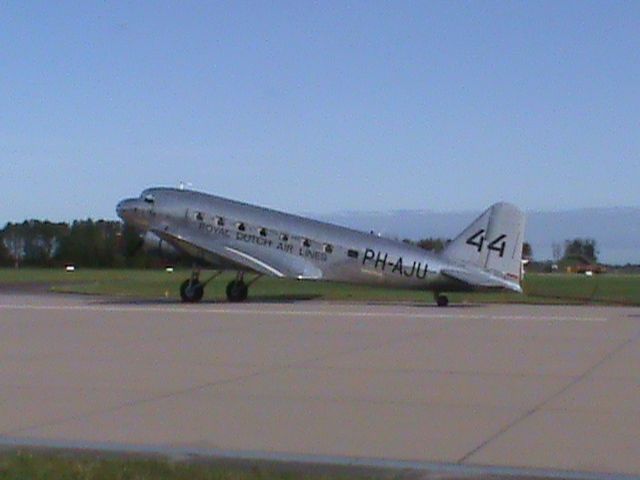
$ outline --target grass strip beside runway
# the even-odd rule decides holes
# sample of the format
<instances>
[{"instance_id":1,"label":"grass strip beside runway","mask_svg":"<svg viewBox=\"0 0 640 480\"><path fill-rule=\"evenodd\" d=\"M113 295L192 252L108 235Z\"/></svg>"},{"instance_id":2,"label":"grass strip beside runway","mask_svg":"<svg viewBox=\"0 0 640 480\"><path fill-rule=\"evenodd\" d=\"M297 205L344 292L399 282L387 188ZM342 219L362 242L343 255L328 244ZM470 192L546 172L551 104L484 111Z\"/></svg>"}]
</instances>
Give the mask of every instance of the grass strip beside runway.
<instances>
[{"instance_id":1,"label":"grass strip beside runway","mask_svg":"<svg viewBox=\"0 0 640 480\"><path fill-rule=\"evenodd\" d=\"M0 269L0 285L10 285L16 289L39 286L58 292L105 295L152 299L164 298L178 300L178 286L190 273L184 270L168 273L163 270L103 270L81 269L71 273L58 269ZM640 276L611 274L592 276L561 274L527 274L523 283L525 295L506 292L490 293L462 293L449 295L452 302L485 303L536 303L547 304L580 303L640 305ZM284 280L264 277L250 287L250 300L272 302L310 299L340 301L369 301L432 302L431 292L398 290L323 282ZM232 272L219 277L207 285L204 301L225 301L225 286L233 277ZM204 279L208 272L203 272Z\"/></svg>"},{"instance_id":2,"label":"grass strip beside runway","mask_svg":"<svg viewBox=\"0 0 640 480\"><path fill-rule=\"evenodd\" d=\"M249 465L242 467L167 460L161 457L155 458L146 458L127 455L102 455L86 453L43 453L17 452L0 454L0 478L4 480L130 480L292 480L304 479L313 480L342 480L357 478L353 476L280 471ZM383 474L377 478L386 478ZM367 474L366 478L374 478Z\"/></svg>"}]
</instances>

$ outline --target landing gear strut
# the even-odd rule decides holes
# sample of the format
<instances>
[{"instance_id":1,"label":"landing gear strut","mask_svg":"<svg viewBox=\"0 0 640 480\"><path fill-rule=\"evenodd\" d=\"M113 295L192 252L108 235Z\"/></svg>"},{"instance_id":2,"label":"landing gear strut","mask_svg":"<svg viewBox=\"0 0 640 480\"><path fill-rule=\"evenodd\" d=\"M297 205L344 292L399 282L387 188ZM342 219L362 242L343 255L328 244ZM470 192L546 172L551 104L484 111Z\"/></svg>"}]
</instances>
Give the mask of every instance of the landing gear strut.
<instances>
[{"instance_id":1,"label":"landing gear strut","mask_svg":"<svg viewBox=\"0 0 640 480\"><path fill-rule=\"evenodd\" d=\"M180 292L181 300L186 303L197 303L203 298L205 285L222 273L223 272L218 271L205 281L203 282L200 281L200 271L198 268L194 268L190 278L183 282L180 287Z\"/></svg>"},{"instance_id":2,"label":"landing gear strut","mask_svg":"<svg viewBox=\"0 0 640 480\"><path fill-rule=\"evenodd\" d=\"M435 295L435 299L438 306L439 307L445 307L448 305L449 301L447 296L437 293Z\"/></svg>"}]
</instances>

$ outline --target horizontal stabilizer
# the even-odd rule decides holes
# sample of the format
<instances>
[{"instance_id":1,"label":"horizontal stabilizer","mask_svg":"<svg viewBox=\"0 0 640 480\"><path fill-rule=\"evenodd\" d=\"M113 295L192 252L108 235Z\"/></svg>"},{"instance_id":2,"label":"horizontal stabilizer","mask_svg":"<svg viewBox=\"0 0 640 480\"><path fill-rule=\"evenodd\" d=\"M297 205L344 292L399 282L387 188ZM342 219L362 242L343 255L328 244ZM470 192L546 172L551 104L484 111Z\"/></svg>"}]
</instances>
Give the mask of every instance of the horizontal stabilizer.
<instances>
[{"instance_id":1,"label":"horizontal stabilizer","mask_svg":"<svg viewBox=\"0 0 640 480\"><path fill-rule=\"evenodd\" d=\"M522 294L522 290L516 278L512 281L507 280L483 271L456 270L452 269L441 269L441 274L464 283L472 287L491 288L505 288Z\"/></svg>"}]
</instances>

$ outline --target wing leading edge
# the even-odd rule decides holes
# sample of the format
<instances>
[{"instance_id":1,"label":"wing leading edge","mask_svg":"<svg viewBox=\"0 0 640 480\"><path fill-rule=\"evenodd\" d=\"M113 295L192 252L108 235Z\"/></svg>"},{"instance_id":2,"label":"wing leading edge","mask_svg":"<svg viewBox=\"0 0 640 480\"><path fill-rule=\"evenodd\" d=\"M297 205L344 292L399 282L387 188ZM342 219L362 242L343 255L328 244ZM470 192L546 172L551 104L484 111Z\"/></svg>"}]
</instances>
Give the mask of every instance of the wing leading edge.
<instances>
[{"instance_id":1,"label":"wing leading edge","mask_svg":"<svg viewBox=\"0 0 640 480\"><path fill-rule=\"evenodd\" d=\"M323 277L322 271L302 258L293 256L289 258L274 255L267 251L265 255L218 243L208 242L205 248L198 242L186 235L158 230L151 230L158 236L169 243L193 256L206 258L213 263L229 264L229 266L280 278L288 278L318 280Z\"/></svg>"}]
</instances>

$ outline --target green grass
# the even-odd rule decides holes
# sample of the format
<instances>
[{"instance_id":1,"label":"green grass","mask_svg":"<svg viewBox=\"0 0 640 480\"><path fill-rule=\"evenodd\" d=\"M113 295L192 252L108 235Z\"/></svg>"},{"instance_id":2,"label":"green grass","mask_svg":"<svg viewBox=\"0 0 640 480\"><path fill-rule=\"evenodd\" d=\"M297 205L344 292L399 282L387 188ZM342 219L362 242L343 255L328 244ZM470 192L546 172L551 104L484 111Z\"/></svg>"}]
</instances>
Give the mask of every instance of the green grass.
<instances>
[{"instance_id":1,"label":"green grass","mask_svg":"<svg viewBox=\"0 0 640 480\"><path fill-rule=\"evenodd\" d=\"M290 472L256 467L224 466L212 464L185 462L174 462L161 458L145 458L132 456L100 455L85 453L45 453L13 452L0 454L0 479L5 480L128 480L283 480L307 479L312 480L337 480L351 478L373 478L369 476L357 476L342 474L314 474L299 472ZM390 475L379 474L376 478L390 478Z\"/></svg>"},{"instance_id":2,"label":"green grass","mask_svg":"<svg viewBox=\"0 0 640 480\"><path fill-rule=\"evenodd\" d=\"M179 284L189 276L189 271L184 270L168 273L162 270L102 270L80 269L70 274L60 269L0 269L0 284L12 284L16 286L31 284L47 285L52 291L155 299L162 298L177 300ZM449 295L453 302L510 303L607 303L633 305L640 305L640 276L609 274L591 277L565 274L527 274L523 283L525 295L506 292L488 293L458 293ZM278 301L311 299L341 301L432 302L432 295L428 292L397 290L322 282L283 280L264 277L250 287L250 299L256 301ZM205 301L225 301L225 286L234 277L230 272L219 277L206 286ZM203 279L208 273L203 272Z\"/></svg>"},{"instance_id":3,"label":"green grass","mask_svg":"<svg viewBox=\"0 0 640 480\"><path fill-rule=\"evenodd\" d=\"M607 274L590 277L573 274L533 274L526 277L524 287L527 297L550 300L567 300L579 302L610 303L640 305L640 275Z\"/></svg>"}]
</instances>

